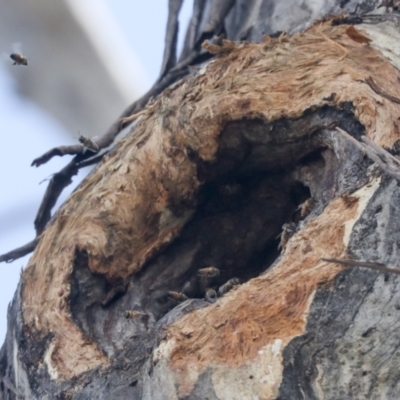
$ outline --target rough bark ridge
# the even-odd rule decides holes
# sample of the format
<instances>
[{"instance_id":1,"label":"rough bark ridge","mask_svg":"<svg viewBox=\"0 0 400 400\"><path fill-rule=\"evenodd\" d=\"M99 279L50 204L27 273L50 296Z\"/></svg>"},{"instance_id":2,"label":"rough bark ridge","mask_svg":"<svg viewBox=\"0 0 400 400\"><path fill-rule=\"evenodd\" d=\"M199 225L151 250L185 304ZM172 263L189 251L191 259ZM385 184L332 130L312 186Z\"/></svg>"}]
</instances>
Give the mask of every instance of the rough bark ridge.
<instances>
[{"instance_id":1,"label":"rough bark ridge","mask_svg":"<svg viewBox=\"0 0 400 400\"><path fill-rule=\"evenodd\" d=\"M372 90L368 78L394 97L400 92L397 55L386 48L381 38L390 35L398 40L400 35L389 25L332 26L330 20L290 37L267 38L261 43L208 43L204 47L217 57L165 91L145 108L132 134L119 143L65 203L41 236L35 252L24 272L10 312L8 334L0 356L1 389L2 398L61 399L115 398L168 399L232 399L397 398L400 394L397 372L399 338L397 316L400 299L396 294L397 277L324 263L320 257L351 257L395 264L400 244L397 223L400 192L397 183L380 172L362 152L335 129L337 125L358 141L364 135L386 149L398 147L400 106ZM245 283L212 304L203 300L207 287L218 287L235 276ZM282 223L295 222L298 229L280 254L277 249ZM198 269L212 266L220 268L220 276L205 281L198 278ZM311 197L318 203L305 220L299 215L298 206ZM191 298L177 306L167 295L168 291L184 292Z\"/></svg>"}]
</instances>

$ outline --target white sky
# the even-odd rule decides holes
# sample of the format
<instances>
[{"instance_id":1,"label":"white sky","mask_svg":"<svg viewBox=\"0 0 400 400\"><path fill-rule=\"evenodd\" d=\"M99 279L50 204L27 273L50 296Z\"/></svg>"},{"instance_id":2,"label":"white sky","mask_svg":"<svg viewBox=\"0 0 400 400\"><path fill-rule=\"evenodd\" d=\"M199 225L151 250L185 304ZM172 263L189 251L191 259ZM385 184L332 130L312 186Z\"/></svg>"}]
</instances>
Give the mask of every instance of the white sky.
<instances>
[{"instance_id":1,"label":"white sky","mask_svg":"<svg viewBox=\"0 0 400 400\"><path fill-rule=\"evenodd\" d=\"M15 84L0 62L0 132L1 137L0 152L0 254L4 253L25 244L34 238L33 221L48 183L38 184L43 180L66 165L70 157L55 157L48 163L38 168L29 167L32 160L55 146L71 144L75 141L59 123L32 103L17 94ZM167 16L167 0L105 0L132 49L142 63L148 82L154 82L160 70L164 46L164 38ZM7 327L6 316L8 303L12 300L19 278L21 267L26 266L30 255L9 264L0 263L0 347L3 342ZM185 30L190 17L193 0L185 0L181 15L180 43L182 43ZM65 192L58 206L72 190L72 185ZM80 177L84 176L85 172L81 170Z\"/></svg>"}]
</instances>

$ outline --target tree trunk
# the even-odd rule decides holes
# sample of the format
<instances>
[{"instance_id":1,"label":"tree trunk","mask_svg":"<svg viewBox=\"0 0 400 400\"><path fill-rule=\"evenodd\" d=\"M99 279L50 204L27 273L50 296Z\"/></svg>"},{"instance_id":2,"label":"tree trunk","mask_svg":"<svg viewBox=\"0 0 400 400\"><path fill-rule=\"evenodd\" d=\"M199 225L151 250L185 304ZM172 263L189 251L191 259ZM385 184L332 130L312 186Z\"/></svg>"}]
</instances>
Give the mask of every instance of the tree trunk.
<instances>
[{"instance_id":1,"label":"tree trunk","mask_svg":"<svg viewBox=\"0 0 400 400\"><path fill-rule=\"evenodd\" d=\"M340 7L307 1L296 11L297 1L288 12L288 1L194 1L194 15L181 61L204 39L225 31L229 40L217 38L204 44L206 52L216 55L150 101L138 116L133 132L109 154L70 197L47 226L24 272L9 311L7 336L0 355L0 399L324 399L399 399L400 297L395 289L400 279L394 274L327 262L320 258L348 259L379 262L395 266L400 249L399 214L400 190L398 186L400 163L394 156L399 149L400 91L400 35L396 12L377 17L357 16L355 26L333 18L305 29L327 13L344 11ZM166 48L162 74L178 64ZM215 300L215 291L234 277L243 284L224 287ZM356 10L360 13L377 4L368 0ZM295 33L261 37L282 30ZM342 5L354 12L355 1Z\"/></svg>"}]
</instances>

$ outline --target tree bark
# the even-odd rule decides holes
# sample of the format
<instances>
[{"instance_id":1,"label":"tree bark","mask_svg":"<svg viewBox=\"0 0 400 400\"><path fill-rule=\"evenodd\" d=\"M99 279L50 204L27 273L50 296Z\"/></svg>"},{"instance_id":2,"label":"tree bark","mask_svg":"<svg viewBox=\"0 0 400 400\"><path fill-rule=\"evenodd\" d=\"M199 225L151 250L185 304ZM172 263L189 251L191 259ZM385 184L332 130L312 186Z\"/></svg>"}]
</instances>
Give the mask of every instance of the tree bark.
<instances>
[{"instance_id":1,"label":"tree bark","mask_svg":"<svg viewBox=\"0 0 400 400\"><path fill-rule=\"evenodd\" d=\"M215 58L202 64L148 103L131 134L119 143L63 205L41 235L9 309L7 337L0 354L0 398L55 399L393 399L400 398L398 365L400 354L398 275L332 263L320 258L350 259L383 263L396 267L400 246L398 173L400 165L395 156L399 150L400 44L397 15L391 12L379 17L358 16L355 27L338 18L311 24L329 12L340 12L339 5L307 3L302 13L288 13L282 2L260 1L206 2L203 10L197 1L184 53L196 48L200 40L225 31L228 39L215 39L202 45ZM234 276L242 282L214 300L206 296L208 288L217 290ZM201 277L198 270L212 267L220 269L217 276ZM292 224L294 233L282 232L282 224ZM297 33L261 37L282 30ZM378 5L374 2L364 2L357 10ZM354 12L355 1L342 6ZM165 61L162 74L174 66ZM166 50L169 61L175 58Z\"/></svg>"}]
</instances>

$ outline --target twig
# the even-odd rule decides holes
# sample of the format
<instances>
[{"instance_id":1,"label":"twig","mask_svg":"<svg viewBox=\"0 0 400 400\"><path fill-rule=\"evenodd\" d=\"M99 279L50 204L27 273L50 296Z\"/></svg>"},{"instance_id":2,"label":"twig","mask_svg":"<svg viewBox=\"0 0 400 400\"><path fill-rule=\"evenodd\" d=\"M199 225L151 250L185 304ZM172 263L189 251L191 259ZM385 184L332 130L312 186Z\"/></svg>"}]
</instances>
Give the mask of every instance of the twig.
<instances>
[{"instance_id":1,"label":"twig","mask_svg":"<svg viewBox=\"0 0 400 400\"><path fill-rule=\"evenodd\" d=\"M397 13L385 13L383 14L363 14L362 19L363 17L363 23L377 24L380 23L389 21L397 23L399 23L400 19L400 15Z\"/></svg>"},{"instance_id":2,"label":"twig","mask_svg":"<svg viewBox=\"0 0 400 400\"><path fill-rule=\"evenodd\" d=\"M203 0L194 0L192 16L186 33L184 44L179 60L182 61L186 59L192 52L195 48L196 40L201 23L205 6L206 6L206 2ZM199 46L197 50L201 49Z\"/></svg>"},{"instance_id":3,"label":"twig","mask_svg":"<svg viewBox=\"0 0 400 400\"><path fill-rule=\"evenodd\" d=\"M357 267L355 266L363 267L380 271L385 272L394 273L400 275L400 269L394 268L389 267L384 264L380 263L367 262L345 259L325 258L321 258L321 260L327 262L340 264L348 266L352 266Z\"/></svg>"},{"instance_id":4,"label":"twig","mask_svg":"<svg viewBox=\"0 0 400 400\"><path fill-rule=\"evenodd\" d=\"M208 10L208 14L204 17L205 21L202 31L198 35L198 40L196 41L195 48L200 48L200 46L205 40L210 39L216 34L220 34L224 25L224 21L226 17L231 9L235 4L235 0L220 0L210 2L210 6Z\"/></svg>"},{"instance_id":5,"label":"twig","mask_svg":"<svg viewBox=\"0 0 400 400\"><path fill-rule=\"evenodd\" d=\"M399 160L387 151L385 150L374 142L366 137L367 136L361 136L361 141L372 148L376 154L377 154L384 159L386 163L390 164L394 167L400 167L400 160Z\"/></svg>"},{"instance_id":6,"label":"twig","mask_svg":"<svg viewBox=\"0 0 400 400\"><path fill-rule=\"evenodd\" d=\"M78 173L78 168L74 160L73 160L67 164L67 166L57 173L52 177L47 188L41 204L37 213L34 223L37 237L42 233L44 229L51 217L51 211L58 199L63 189L71 183L72 183L72 177Z\"/></svg>"},{"instance_id":7,"label":"twig","mask_svg":"<svg viewBox=\"0 0 400 400\"><path fill-rule=\"evenodd\" d=\"M372 160L385 172L390 176L400 182L400 166L394 165L393 161L389 163L385 160L390 160L394 157L385 150L379 146L375 144L372 147L367 141L369 140L363 136L362 140L368 143L362 143L358 141L345 131L338 127L335 128L341 133L343 137L350 141Z\"/></svg>"},{"instance_id":8,"label":"twig","mask_svg":"<svg viewBox=\"0 0 400 400\"><path fill-rule=\"evenodd\" d=\"M94 164L100 161L107 152L82 162L72 161L58 173L54 174L47 188L43 199L35 220L35 225L37 238L25 245L2 255L0 255L0 262L11 262L26 255L34 251L38 242L38 236L41 234L51 217L51 211L63 189L71 182L72 176L76 174L78 170Z\"/></svg>"},{"instance_id":9,"label":"twig","mask_svg":"<svg viewBox=\"0 0 400 400\"><path fill-rule=\"evenodd\" d=\"M85 148L81 145L76 145L66 146L62 146L54 148L50 150L41 156L37 158L32 161L31 166L39 167L41 165L48 162L50 159L56 156L73 155L80 154L78 153L83 153L84 149Z\"/></svg>"},{"instance_id":10,"label":"twig","mask_svg":"<svg viewBox=\"0 0 400 400\"><path fill-rule=\"evenodd\" d=\"M169 70L176 64L177 57L176 53L177 49L177 44L178 30L179 26L178 17L182 4L183 0L169 0L168 5L169 10L168 15L167 25L165 39L165 44L163 60L160 74L160 78L164 77Z\"/></svg>"},{"instance_id":11,"label":"twig","mask_svg":"<svg viewBox=\"0 0 400 400\"><path fill-rule=\"evenodd\" d=\"M20 247L2 255L0 255L0 262L5 262L9 263L30 253L34 250L38 242L38 238L35 238L34 240L21 247Z\"/></svg>"},{"instance_id":12,"label":"twig","mask_svg":"<svg viewBox=\"0 0 400 400\"><path fill-rule=\"evenodd\" d=\"M391 95L386 92L375 83L372 77L368 77L365 81L371 88L374 91L381 96L397 104L400 104L400 99Z\"/></svg>"},{"instance_id":13,"label":"twig","mask_svg":"<svg viewBox=\"0 0 400 400\"><path fill-rule=\"evenodd\" d=\"M88 166L98 163L107 153L102 153L88 160L80 161L81 157L75 156L62 170L55 174L54 174L49 183L35 219L34 224L37 236L41 234L51 218L51 211L65 187L72 183L72 177L77 174L79 170Z\"/></svg>"}]
</instances>

